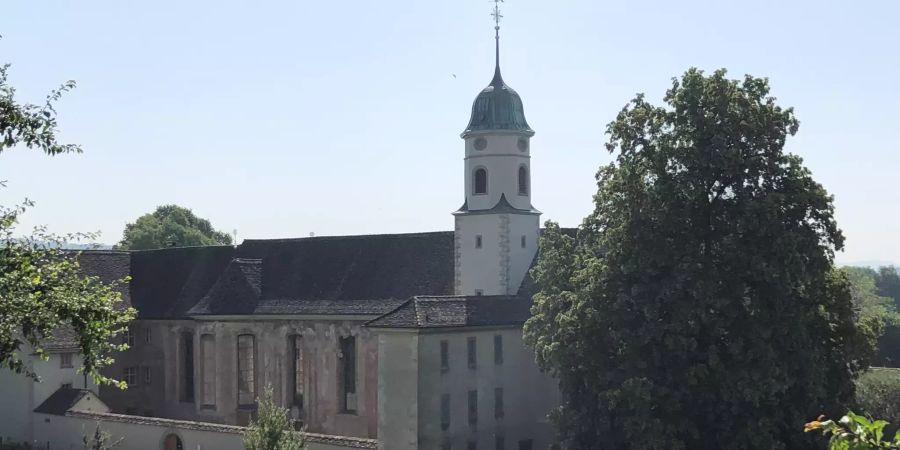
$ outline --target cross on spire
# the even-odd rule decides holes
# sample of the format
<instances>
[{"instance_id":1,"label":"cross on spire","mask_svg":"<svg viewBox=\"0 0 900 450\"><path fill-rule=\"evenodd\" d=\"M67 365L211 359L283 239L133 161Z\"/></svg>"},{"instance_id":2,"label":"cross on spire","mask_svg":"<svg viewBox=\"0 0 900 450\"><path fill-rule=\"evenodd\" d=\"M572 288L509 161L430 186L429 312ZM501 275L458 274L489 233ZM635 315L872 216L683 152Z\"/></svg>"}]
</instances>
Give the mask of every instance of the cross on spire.
<instances>
[{"instance_id":1,"label":"cross on spire","mask_svg":"<svg viewBox=\"0 0 900 450\"><path fill-rule=\"evenodd\" d=\"M498 35L499 33L500 23L503 16L500 9L500 4L505 0L494 0L495 5L493 13L491 15L493 16L495 23L495 30Z\"/></svg>"},{"instance_id":2,"label":"cross on spire","mask_svg":"<svg viewBox=\"0 0 900 450\"><path fill-rule=\"evenodd\" d=\"M502 78L500 74L500 65L499 60L500 56L499 43L499 35L500 23L503 16L501 13L500 4L505 0L493 0L495 4L494 9L491 15L493 16L495 23L496 56L495 57L495 74L491 84L498 86L502 85Z\"/></svg>"}]
</instances>

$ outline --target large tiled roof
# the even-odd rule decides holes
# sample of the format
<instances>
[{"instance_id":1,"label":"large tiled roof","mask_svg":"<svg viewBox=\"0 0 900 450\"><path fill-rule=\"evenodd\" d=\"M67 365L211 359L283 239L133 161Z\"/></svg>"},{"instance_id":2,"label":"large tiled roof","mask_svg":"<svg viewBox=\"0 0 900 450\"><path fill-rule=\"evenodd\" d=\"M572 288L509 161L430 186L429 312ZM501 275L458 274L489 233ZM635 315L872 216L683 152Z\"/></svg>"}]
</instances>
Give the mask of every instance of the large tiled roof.
<instances>
[{"instance_id":1,"label":"large tiled roof","mask_svg":"<svg viewBox=\"0 0 900 450\"><path fill-rule=\"evenodd\" d=\"M377 316L390 311L414 295L452 295L454 281L453 232L428 233L263 240L247 240L237 247L227 246L190 247L128 252L101 251L85 253L81 256L86 272L108 281L131 275L130 289L124 293L128 303L136 308L140 319L172 319L210 315L280 314L354 315Z\"/></svg>"},{"instance_id":2,"label":"large tiled roof","mask_svg":"<svg viewBox=\"0 0 900 450\"><path fill-rule=\"evenodd\" d=\"M393 309L405 299L417 294L447 295L453 292L453 232L307 238L280 240L246 240L235 251L236 259L217 284L226 283L230 288L214 289L190 311L189 315L254 314L343 314L380 315ZM259 272L236 271L237 263L245 267L251 264L260 268ZM255 283L257 291L245 288Z\"/></svg>"}]
</instances>

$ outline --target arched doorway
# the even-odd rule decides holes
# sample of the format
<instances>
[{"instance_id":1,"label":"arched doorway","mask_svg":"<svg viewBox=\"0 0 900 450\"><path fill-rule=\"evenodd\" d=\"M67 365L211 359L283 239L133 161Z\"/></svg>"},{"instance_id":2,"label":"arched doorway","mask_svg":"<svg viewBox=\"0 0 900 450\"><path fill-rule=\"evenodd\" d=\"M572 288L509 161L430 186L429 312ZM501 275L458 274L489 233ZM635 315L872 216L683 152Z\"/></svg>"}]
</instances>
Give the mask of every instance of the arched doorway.
<instances>
[{"instance_id":1,"label":"arched doorway","mask_svg":"<svg viewBox=\"0 0 900 450\"><path fill-rule=\"evenodd\" d=\"M175 434L173 433L166 436L163 442L163 450L184 450L182 440Z\"/></svg>"}]
</instances>

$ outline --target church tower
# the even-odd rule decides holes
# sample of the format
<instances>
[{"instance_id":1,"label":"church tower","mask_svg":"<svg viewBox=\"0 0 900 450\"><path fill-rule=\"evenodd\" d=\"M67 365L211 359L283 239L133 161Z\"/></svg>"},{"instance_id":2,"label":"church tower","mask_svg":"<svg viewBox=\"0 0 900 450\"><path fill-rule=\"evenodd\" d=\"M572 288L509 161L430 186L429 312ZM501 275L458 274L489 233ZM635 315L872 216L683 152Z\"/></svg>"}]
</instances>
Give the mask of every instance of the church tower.
<instances>
[{"instance_id":1,"label":"church tower","mask_svg":"<svg viewBox=\"0 0 900 450\"><path fill-rule=\"evenodd\" d=\"M522 101L518 94L503 81L500 70L499 47L499 31L500 11L498 2L494 9L496 49L495 71L491 83L475 98L469 123L461 136L465 143L464 174L465 202L459 210L453 213L455 217L455 294L460 295L511 295L517 292L536 254L539 234L539 212L531 205L530 139L534 134L525 119Z\"/></svg>"}]
</instances>

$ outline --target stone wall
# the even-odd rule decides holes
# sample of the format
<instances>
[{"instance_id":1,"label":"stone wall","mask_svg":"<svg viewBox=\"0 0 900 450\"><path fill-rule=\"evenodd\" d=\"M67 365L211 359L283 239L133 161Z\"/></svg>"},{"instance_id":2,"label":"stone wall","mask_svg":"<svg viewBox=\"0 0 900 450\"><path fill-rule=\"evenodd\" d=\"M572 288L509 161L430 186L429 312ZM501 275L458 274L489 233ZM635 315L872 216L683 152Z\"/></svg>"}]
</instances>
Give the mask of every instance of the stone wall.
<instances>
[{"instance_id":1,"label":"stone wall","mask_svg":"<svg viewBox=\"0 0 900 450\"><path fill-rule=\"evenodd\" d=\"M242 427L214 424L113 414L74 412L70 412L63 416L35 414L35 436L40 436L35 441L39 448L51 450L68 450L74 448L82 448L81 440L83 435L92 433L97 425L112 436L113 441L122 440L118 448L126 448L130 450L154 450L165 449L166 438L173 434L181 440L183 450L242 450ZM307 450L369 449L378 447L375 440L306 433Z\"/></svg>"}]
</instances>

